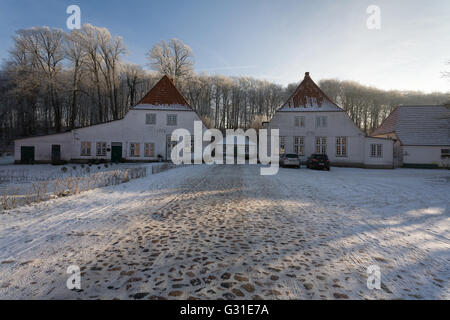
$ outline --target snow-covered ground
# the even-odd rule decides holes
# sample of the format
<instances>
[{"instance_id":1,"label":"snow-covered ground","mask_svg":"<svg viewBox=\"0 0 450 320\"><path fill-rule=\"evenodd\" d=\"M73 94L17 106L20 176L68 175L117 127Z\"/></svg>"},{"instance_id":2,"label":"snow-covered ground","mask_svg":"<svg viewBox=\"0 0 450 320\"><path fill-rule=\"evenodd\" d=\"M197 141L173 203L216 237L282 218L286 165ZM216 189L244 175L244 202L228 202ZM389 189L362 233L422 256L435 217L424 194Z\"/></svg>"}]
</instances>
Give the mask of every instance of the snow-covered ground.
<instances>
[{"instance_id":1,"label":"snow-covered ground","mask_svg":"<svg viewBox=\"0 0 450 320\"><path fill-rule=\"evenodd\" d=\"M116 182L127 173L132 178L140 177L146 170L147 174L152 174L152 166L160 167L169 165L162 163L143 163L127 163L79 164L52 165L48 164L41 164L27 165L23 164L17 165L5 163L0 166L0 189L1 205L0 210L6 208L14 208L37 201L42 201L58 195L70 189L75 193L111 184L117 184Z\"/></svg>"},{"instance_id":2,"label":"snow-covered ground","mask_svg":"<svg viewBox=\"0 0 450 320\"><path fill-rule=\"evenodd\" d=\"M133 298L156 299L174 298L227 299L333 299L345 298L366 299L450 299L450 216L449 211L450 171L405 169L387 170L370 170L350 168L332 168L331 172L282 168L276 176L259 176L259 166L200 165L174 169L116 186L97 189L66 198L60 198L11 210L0 216L0 298L56 298L60 299ZM81 290L77 292L66 289L68 265L78 265L82 269ZM366 270L371 264L380 266L382 284L380 290L369 290L366 285Z\"/></svg>"},{"instance_id":3,"label":"snow-covered ground","mask_svg":"<svg viewBox=\"0 0 450 320\"><path fill-rule=\"evenodd\" d=\"M0 165L10 165L14 163L14 156L10 155L0 155Z\"/></svg>"},{"instance_id":4,"label":"snow-covered ground","mask_svg":"<svg viewBox=\"0 0 450 320\"><path fill-rule=\"evenodd\" d=\"M35 164L31 165L27 164L6 164L0 165L0 190L7 188L16 187L23 189L30 186L32 182L54 180L69 177L82 177L94 173L102 172L121 169L131 168L139 166L150 166L160 163L146 163L122 163L86 164L76 164L70 163L63 165L39 164Z\"/></svg>"}]
</instances>

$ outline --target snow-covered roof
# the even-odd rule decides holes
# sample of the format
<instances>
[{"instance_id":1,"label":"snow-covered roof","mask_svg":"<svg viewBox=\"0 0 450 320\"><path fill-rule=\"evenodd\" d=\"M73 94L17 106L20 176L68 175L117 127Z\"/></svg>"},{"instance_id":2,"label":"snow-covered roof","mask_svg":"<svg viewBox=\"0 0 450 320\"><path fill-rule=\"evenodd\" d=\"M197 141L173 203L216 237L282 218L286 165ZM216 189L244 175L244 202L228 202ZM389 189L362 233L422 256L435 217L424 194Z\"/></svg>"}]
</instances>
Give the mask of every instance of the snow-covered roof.
<instances>
[{"instance_id":1,"label":"snow-covered roof","mask_svg":"<svg viewBox=\"0 0 450 320\"><path fill-rule=\"evenodd\" d=\"M403 145L440 146L450 146L450 107L442 106L398 106L370 136L375 136L394 132Z\"/></svg>"},{"instance_id":2,"label":"snow-covered roof","mask_svg":"<svg viewBox=\"0 0 450 320\"><path fill-rule=\"evenodd\" d=\"M308 71L307 73L306 71L304 79L289 98L283 106L276 111L290 111L294 112L309 111L344 111L340 107L331 100L315 83L311 78Z\"/></svg>"}]
</instances>

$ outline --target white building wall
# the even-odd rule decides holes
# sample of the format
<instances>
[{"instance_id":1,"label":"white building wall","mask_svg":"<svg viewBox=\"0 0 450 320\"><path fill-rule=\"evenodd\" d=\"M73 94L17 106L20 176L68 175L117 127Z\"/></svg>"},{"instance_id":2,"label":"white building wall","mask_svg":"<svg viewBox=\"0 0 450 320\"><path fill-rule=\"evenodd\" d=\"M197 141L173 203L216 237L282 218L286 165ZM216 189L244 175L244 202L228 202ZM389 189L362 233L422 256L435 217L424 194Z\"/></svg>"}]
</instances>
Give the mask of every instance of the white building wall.
<instances>
[{"instance_id":1,"label":"white building wall","mask_svg":"<svg viewBox=\"0 0 450 320\"><path fill-rule=\"evenodd\" d=\"M404 165L424 165L422 164L431 165L436 165L442 167L448 167L450 158L441 158L441 149L450 149L450 146L402 146L403 150L403 161Z\"/></svg>"},{"instance_id":2,"label":"white building wall","mask_svg":"<svg viewBox=\"0 0 450 320\"><path fill-rule=\"evenodd\" d=\"M386 167L393 168L394 166L393 152L394 152L393 140L390 140L381 138L365 137L365 144L364 148L365 158L364 162L365 166L369 167L373 166L374 167ZM371 153L371 145L382 145L382 157L374 157Z\"/></svg>"},{"instance_id":3,"label":"white building wall","mask_svg":"<svg viewBox=\"0 0 450 320\"><path fill-rule=\"evenodd\" d=\"M21 158L21 147L34 147L35 157L35 162L47 162L51 161L52 151L52 144L59 144L61 151L61 160L68 161L71 159L73 141L72 132L67 132L65 133L48 135L44 136L20 139L15 140L15 147L14 158L16 162L20 162Z\"/></svg>"},{"instance_id":4,"label":"white building wall","mask_svg":"<svg viewBox=\"0 0 450 320\"><path fill-rule=\"evenodd\" d=\"M74 130L75 142L72 159L97 158L95 154L95 142L106 142L109 149L112 142L122 142L122 157L128 160L140 161L157 160L159 154L166 160L166 143L167 135L171 135L173 131L178 128L183 128L189 130L193 135L194 131L194 121L201 121L194 111L130 110L122 120L104 124L92 126L76 130ZM90 157L81 157L81 141L92 141L93 150ZM154 143L155 147L154 157L148 158L144 157L144 143ZM130 156L130 143L140 143L140 157L135 157ZM147 113L152 113L156 114L156 124L148 126L145 122ZM171 126L167 125L167 114L177 114L177 126ZM111 152L108 152L106 158L111 159Z\"/></svg>"}]
</instances>

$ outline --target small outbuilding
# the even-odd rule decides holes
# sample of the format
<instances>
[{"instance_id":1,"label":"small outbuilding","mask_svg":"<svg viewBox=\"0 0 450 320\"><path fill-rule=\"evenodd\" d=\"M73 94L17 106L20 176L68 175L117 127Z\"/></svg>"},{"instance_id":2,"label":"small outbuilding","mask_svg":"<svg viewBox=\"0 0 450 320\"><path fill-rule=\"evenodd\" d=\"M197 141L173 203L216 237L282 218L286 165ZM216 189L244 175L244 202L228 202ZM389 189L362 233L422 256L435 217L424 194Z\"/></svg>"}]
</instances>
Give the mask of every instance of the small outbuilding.
<instances>
[{"instance_id":1,"label":"small outbuilding","mask_svg":"<svg viewBox=\"0 0 450 320\"><path fill-rule=\"evenodd\" d=\"M450 163L450 106L436 106L399 106L388 116L378 128L371 133L372 137L390 138L394 140L394 161L396 166L411 167L449 167Z\"/></svg>"}]
</instances>

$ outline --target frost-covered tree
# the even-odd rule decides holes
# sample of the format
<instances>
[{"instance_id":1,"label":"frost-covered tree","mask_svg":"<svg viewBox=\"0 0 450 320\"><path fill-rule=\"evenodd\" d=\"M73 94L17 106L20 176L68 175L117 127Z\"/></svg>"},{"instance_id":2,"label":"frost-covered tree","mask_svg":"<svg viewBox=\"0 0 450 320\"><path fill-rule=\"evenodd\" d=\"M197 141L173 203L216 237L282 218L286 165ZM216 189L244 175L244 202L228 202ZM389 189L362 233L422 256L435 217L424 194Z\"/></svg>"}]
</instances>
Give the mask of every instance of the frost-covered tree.
<instances>
[{"instance_id":1,"label":"frost-covered tree","mask_svg":"<svg viewBox=\"0 0 450 320\"><path fill-rule=\"evenodd\" d=\"M80 83L87 61L87 54L83 47L82 42L82 35L79 30L75 29L71 33L66 35L65 51L66 57L69 62L71 66L72 72L72 99L70 112L69 127L74 129L76 121L78 108L78 95L80 90Z\"/></svg>"},{"instance_id":2,"label":"frost-covered tree","mask_svg":"<svg viewBox=\"0 0 450 320\"><path fill-rule=\"evenodd\" d=\"M194 66L193 52L190 47L179 40L174 38L166 42L162 40L151 48L147 56L151 68L160 73L168 76L176 81L180 79L192 77Z\"/></svg>"},{"instance_id":3,"label":"frost-covered tree","mask_svg":"<svg viewBox=\"0 0 450 320\"><path fill-rule=\"evenodd\" d=\"M16 46L24 49L34 67L34 68L45 83L49 101L53 109L54 115L54 124L57 132L61 131L62 119L62 113L60 99L60 92L58 84L58 77L62 69L62 61L64 58L64 42L65 38L63 30L57 29L52 29L48 27L35 27L28 29L22 29L17 31L14 40Z\"/></svg>"}]
</instances>

